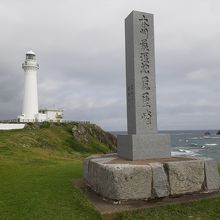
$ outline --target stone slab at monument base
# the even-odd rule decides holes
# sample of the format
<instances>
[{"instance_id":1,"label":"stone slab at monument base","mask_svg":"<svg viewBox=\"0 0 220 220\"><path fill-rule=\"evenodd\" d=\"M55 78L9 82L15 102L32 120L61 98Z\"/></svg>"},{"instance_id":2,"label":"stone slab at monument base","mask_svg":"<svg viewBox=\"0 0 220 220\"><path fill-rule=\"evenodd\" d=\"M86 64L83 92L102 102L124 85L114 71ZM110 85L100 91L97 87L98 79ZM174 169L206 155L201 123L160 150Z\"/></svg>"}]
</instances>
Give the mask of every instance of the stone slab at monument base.
<instances>
[{"instance_id":1,"label":"stone slab at monument base","mask_svg":"<svg viewBox=\"0 0 220 220\"><path fill-rule=\"evenodd\" d=\"M120 157L131 160L142 160L148 158L167 158L171 157L170 139L170 135L169 134L165 134L151 133L153 134L141 135L137 134L119 135L117 137L118 146L117 147L117 152Z\"/></svg>"},{"instance_id":2,"label":"stone slab at monument base","mask_svg":"<svg viewBox=\"0 0 220 220\"><path fill-rule=\"evenodd\" d=\"M220 187L220 180L217 166L214 160L210 158L177 157L131 161L121 158L116 154L108 154L106 155L90 156L84 160L84 177L88 185L98 194L105 198L116 200L144 200L168 197L173 197L188 194L207 192L218 191Z\"/></svg>"}]
</instances>

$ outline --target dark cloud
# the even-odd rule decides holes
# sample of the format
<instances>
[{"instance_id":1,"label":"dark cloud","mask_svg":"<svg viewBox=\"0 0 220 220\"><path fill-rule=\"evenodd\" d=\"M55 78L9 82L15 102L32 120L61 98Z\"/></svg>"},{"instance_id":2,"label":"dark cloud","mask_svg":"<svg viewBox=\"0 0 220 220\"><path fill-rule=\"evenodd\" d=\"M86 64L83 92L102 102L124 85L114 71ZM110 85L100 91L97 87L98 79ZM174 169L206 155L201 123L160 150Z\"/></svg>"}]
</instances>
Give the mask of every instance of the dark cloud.
<instances>
[{"instance_id":1,"label":"dark cloud","mask_svg":"<svg viewBox=\"0 0 220 220\"><path fill-rule=\"evenodd\" d=\"M0 119L14 118L21 112L23 89L23 72L21 68L25 52L31 48L36 52L40 68L38 75L39 101L40 107L60 107L65 109L65 118L69 120L90 120L109 130L126 130L125 79L124 38L124 19L133 9L149 12L155 14L155 35L158 121L159 129L191 129L220 128L219 114L220 92L219 82L220 32L219 26L220 20L220 3L216 0L206 0L202 1L196 0L177 1L173 0L164 1L160 0L151 2L143 0L137 1L126 0L118 1L85 0L79 1L68 0L64 1L51 0L45 1L22 0L18 1L12 0L1 0L0 5L1 46L0 57Z\"/></svg>"}]
</instances>

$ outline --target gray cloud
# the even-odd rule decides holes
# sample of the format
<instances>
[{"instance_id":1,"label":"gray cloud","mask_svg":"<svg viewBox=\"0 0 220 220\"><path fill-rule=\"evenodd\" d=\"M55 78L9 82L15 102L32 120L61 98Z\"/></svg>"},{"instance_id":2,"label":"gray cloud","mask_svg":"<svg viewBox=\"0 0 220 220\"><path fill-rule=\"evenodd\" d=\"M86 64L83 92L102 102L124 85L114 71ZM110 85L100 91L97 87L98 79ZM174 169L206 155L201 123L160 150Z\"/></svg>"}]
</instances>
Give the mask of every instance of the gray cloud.
<instances>
[{"instance_id":1,"label":"gray cloud","mask_svg":"<svg viewBox=\"0 0 220 220\"><path fill-rule=\"evenodd\" d=\"M23 88L23 72L21 68L25 52L31 48L36 52L40 68L38 75L39 101L41 107L61 107L65 109L65 118L71 120L90 120L109 130L126 130L126 124L124 34L124 18L133 10L140 10L155 14L156 77L157 82L158 124L160 129L193 129L220 128L220 116L219 107L220 99L219 74L220 66L219 62L220 52L220 31L218 27L220 23L220 3L216 0L189 0L147 1L143 0L135 1L130 0L112 1L95 0L91 1L86 0L78 1L68 0L64 1L50 0L46 1L20 0L1 0L0 5L1 46L0 57L0 119L14 118L21 112Z\"/></svg>"}]
</instances>

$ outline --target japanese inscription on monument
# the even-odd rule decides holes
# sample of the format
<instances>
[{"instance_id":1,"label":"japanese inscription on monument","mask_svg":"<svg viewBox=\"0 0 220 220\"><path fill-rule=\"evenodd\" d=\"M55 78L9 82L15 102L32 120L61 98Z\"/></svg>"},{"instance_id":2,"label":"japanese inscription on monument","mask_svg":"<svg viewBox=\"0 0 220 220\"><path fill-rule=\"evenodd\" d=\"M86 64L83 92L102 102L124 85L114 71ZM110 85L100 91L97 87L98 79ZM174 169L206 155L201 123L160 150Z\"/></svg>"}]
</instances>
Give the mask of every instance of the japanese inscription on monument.
<instances>
[{"instance_id":1,"label":"japanese inscription on monument","mask_svg":"<svg viewBox=\"0 0 220 220\"><path fill-rule=\"evenodd\" d=\"M150 89L149 82L149 78L150 72L149 67L150 62L149 61L149 55L148 36L148 30L149 26L148 19L144 16L146 15L142 15L142 18L139 18L140 23L140 33L143 34L143 39L141 39L140 44L140 61L141 65L140 66L140 73L142 76L142 86L143 92L142 96L143 100L143 105L142 107L144 108L141 116L146 122L146 124L151 124L151 119L152 115L150 101L149 92L148 92Z\"/></svg>"},{"instance_id":2,"label":"japanese inscription on monument","mask_svg":"<svg viewBox=\"0 0 220 220\"><path fill-rule=\"evenodd\" d=\"M127 117L128 135L118 135L118 154L122 157L133 160L140 159L153 158L170 157L170 139L169 135L163 134L158 134L157 129L156 93L155 72L154 38L154 29L153 14L135 11L133 11L125 20L125 33L126 55L126 74L127 108Z\"/></svg>"},{"instance_id":3,"label":"japanese inscription on monument","mask_svg":"<svg viewBox=\"0 0 220 220\"><path fill-rule=\"evenodd\" d=\"M155 75L154 50L154 39L153 16L152 14L142 13L138 13L136 12L127 17L125 23L126 33L126 60L127 96L128 126L128 133L133 134L138 134L155 133L157 130L156 105ZM135 57L132 61L131 56ZM130 21L133 20L134 24Z\"/></svg>"}]
</instances>

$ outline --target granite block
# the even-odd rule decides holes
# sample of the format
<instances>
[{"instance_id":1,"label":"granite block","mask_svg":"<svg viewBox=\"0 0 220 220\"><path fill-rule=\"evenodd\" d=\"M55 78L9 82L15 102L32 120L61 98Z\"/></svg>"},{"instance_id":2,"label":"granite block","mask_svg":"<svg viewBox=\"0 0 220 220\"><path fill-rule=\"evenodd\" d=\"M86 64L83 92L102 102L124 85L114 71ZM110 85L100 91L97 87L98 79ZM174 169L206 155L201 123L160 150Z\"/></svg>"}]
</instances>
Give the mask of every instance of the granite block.
<instances>
[{"instance_id":1,"label":"granite block","mask_svg":"<svg viewBox=\"0 0 220 220\"><path fill-rule=\"evenodd\" d=\"M152 182L152 198L156 198L165 197L169 196L169 185L167 176L162 163L150 163L149 165L151 166L152 170L153 181Z\"/></svg>"},{"instance_id":2,"label":"granite block","mask_svg":"<svg viewBox=\"0 0 220 220\"><path fill-rule=\"evenodd\" d=\"M189 193L199 192L203 190L204 178L205 178L204 173L204 161L202 160L191 160L189 161L185 161L169 162L165 163L165 167L168 174L168 176L170 187L170 194L173 195L177 195Z\"/></svg>"},{"instance_id":3,"label":"granite block","mask_svg":"<svg viewBox=\"0 0 220 220\"><path fill-rule=\"evenodd\" d=\"M214 190L219 190L220 186L220 179L218 169L218 167L216 163L213 159L209 158L208 158L204 160L205 164L205 185L206 189L211 191Z\"/></svg>"}]
</instances>

